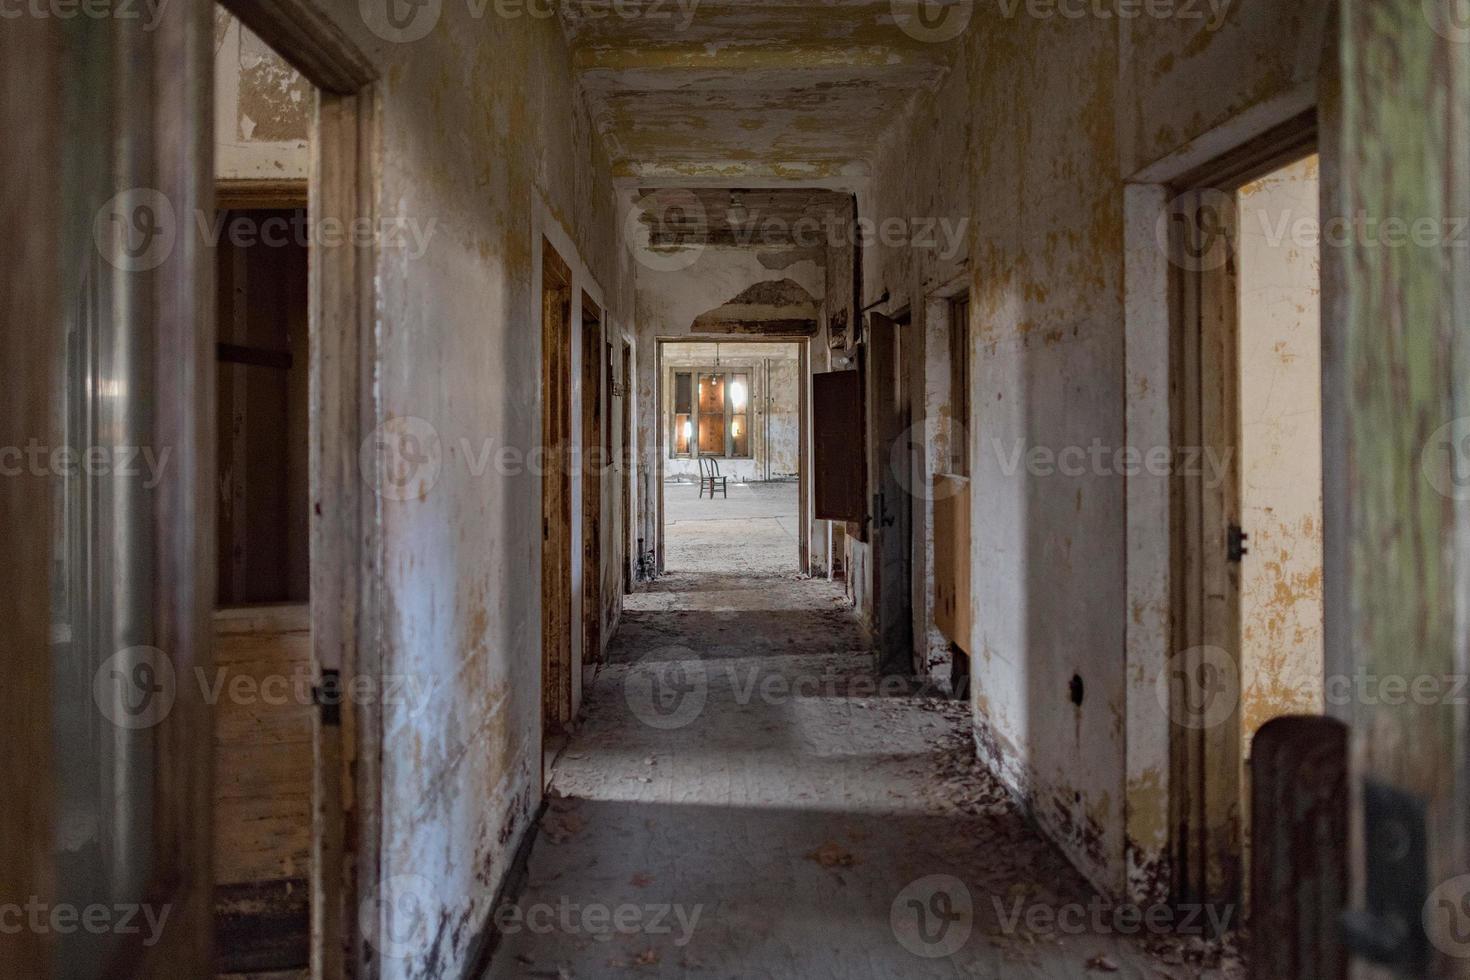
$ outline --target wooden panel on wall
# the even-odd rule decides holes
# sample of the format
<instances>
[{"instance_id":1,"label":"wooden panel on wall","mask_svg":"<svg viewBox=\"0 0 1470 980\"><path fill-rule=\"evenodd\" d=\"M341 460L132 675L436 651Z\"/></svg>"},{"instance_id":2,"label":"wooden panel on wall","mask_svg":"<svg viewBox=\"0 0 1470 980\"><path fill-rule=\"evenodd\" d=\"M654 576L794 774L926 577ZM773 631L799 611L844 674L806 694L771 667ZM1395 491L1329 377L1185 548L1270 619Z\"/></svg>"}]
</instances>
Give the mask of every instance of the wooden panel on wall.
<instances>
[{"instance_id":1,"label":"wooden panel on wall","mask_svg":"<svg viewBox=\"0 0 1470 980\"><path fill-rule=\"evenodd\" d=\"M216 705L214 820L218 968L222 973L295 969L305 966L309 952L308 880L310 856L312 773L311 632L307 606L293 605L222 610L216 614L216 673L206 679Z\"/></svg>"},{"instance_id":2,"label":"wooden panel on wall","mask_svg":"<svg viewBox=\"0 0 1470 980\"><path fill-rule=\"evenodd\" d=\"M865 516L866 460L862 383L857 370L814 374L812 380L812 404L814 517L823 520L861 522Z\"/></svg>"},{"instance_id":3,"label":"wooden panel on wall","mask_svg":"<svg viewBox=\"0 0 1470 980\"><path fill-rule=\"evenodd\" d=\"M968 654L972 653L973 617L970 589L971 576L970 557L970 480L941 473L934 478L935 617L936 626L954 644Z\"/></svg>"},{"instance_id":4,"label":"wooden panel on wall","mask_svg":"<svg viewBox=\"0 0 1470 980\"><path fill-rule=\"evenodd\" d=\"M309 595L308 538L308 247L300 235L307 215L304 209L256 209L221 213L225 231L215 255L218 284L218 546L220 560L218 590L220 605L305 601Z\"/></svg>"}]
</instances>

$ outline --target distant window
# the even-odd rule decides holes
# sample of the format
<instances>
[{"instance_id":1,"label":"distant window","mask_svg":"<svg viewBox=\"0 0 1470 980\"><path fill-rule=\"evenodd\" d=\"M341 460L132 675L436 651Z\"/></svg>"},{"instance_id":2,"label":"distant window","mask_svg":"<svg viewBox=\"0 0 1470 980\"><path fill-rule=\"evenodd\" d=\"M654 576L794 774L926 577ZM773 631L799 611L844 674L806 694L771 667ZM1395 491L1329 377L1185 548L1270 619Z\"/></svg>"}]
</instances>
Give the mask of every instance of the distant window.
<instances>
[{"instance_id":1,"label":"distant window","mask_svg":"<svg viewBox=\"0 0 1470 980\"><path fill-rule=\"evenodd\" d=\"M691 458L697 455L727 458L750 458L750 376L747 370L691 369L672 371L672 386L670 454L672 458Z\"/></svg>"}]
</instances>

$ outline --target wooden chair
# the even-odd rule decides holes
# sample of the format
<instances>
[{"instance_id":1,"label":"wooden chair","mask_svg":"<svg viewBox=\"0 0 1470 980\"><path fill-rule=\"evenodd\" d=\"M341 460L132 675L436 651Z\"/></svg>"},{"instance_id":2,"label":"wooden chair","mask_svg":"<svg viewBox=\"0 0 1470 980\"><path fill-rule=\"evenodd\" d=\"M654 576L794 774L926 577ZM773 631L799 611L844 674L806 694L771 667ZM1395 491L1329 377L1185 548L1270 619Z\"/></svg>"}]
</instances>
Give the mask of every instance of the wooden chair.
<instances>
[{"instance_id":1,"label":"wooden chair","mask_svg":"<svg viewBox=\"0 0 1470 980\"><path fill-rule=\"evenodd\" d=\"M700 490L699 495L702 500L707 489L710 497L713 500L717 489L728 499L727 478L721 475L717 460L706 457L699 457L698 461L700 472Z\"/></svg>"}]
</instances>

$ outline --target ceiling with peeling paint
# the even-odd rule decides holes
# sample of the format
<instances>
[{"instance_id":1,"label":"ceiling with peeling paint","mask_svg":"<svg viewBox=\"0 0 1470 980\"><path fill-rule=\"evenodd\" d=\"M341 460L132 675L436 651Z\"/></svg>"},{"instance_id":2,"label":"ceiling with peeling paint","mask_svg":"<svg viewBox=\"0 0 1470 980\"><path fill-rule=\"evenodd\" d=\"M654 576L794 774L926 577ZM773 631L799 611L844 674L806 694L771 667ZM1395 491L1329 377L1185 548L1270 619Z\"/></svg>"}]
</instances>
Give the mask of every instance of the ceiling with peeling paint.
<instances>
[{"instance_id":1,"label":"ceiling with peeling paint","mask_svg":"<svg viewBox=\"0 0 1470 980\"><path fill-rule=\"evenodd\" d=\"M872 144L918 92L939 83L946 71L955 41L937 41L915 19L921 0L589 0L563 4L561 14L579 76L621 181L656 180L663 185L821 183L839 187L845 179L865 176Z\"/></svg>"},{"instance_id":2,"label":"ceiling with peeling paint","mask_svg":"<svg viewBox=\"0 0 1470 980\"><path fill-rule=\"evenodd\" d=\"M736 188L661 188L640 188L634 197L641 221L646 225L649 244L655 247L692 245L780 247L820 247L834 231L842 229L851 218L851 195L817 188L782 188L760 189Z\"/></svg>"}]
</instances>

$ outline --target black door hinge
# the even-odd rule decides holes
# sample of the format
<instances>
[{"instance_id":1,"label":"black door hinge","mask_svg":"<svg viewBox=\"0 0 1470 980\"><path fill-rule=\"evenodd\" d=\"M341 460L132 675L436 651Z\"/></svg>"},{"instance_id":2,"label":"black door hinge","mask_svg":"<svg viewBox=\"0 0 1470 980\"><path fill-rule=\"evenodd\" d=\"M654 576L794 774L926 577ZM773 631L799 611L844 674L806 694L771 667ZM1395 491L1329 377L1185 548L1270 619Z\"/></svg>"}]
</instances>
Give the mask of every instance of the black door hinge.
<instances>
[{"instance_id":1,"label":"black door hinge","mask_svg":"<svg viewBox=\"0 0 1470 980\"><path fill-rule=\"evenodd\" d=\"M340 671L335 669L322 669L321 684L312 688L313 703L321 709L321 723L327 727L340 727L342 695Z\"/></svg>"},{"instance_id":2,"label":"black door hinge","mask_svg":"<svg viewBox=\"0 0 1470 980\"><path fill-rule=\"evenodd\" d=\"M1249 535L1243 531L1242 527L1236 524L1231 524L1228 529L1227 536L1227 556L1229 562L1239 564L1249 553L1246 543L1249 539Z\"/></svg>"}]
</instances>

